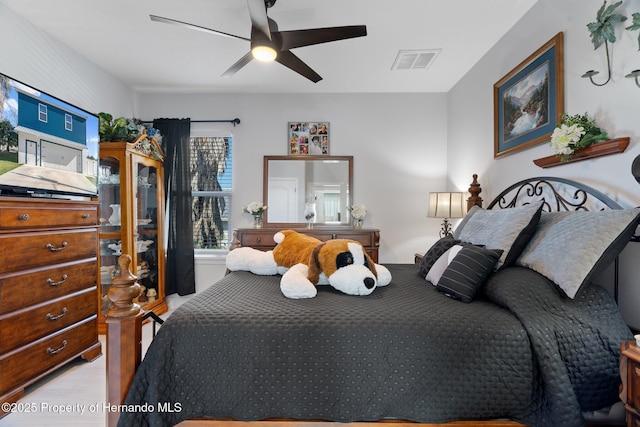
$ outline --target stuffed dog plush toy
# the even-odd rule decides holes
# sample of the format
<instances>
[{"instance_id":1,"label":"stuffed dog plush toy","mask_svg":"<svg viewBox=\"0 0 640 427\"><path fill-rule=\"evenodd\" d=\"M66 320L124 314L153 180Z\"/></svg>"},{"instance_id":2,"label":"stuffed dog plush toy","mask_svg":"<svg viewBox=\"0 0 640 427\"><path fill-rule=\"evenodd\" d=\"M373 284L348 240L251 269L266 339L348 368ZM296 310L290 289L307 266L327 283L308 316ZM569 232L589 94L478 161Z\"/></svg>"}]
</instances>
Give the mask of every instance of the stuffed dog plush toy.
<instances>
[{"instance_id":1,"label":"stuffed dog plush toy","mask_svg":"<svg viewBox=\"0 0 640 427\"><path fill-rule=\"evenodd\" d=\"M370 295L376 287L388 285L392 279L388 268L374 263L359 242L346 239L336 239L323 242L318 239L290 230L276 232L274 239L277 244L273 251L264 252L248 247L237 248L229 252L226 262L227 268L231 271L244 270L260 275L269 275L282 274L280 287L284 297L298 299L315 297L317 293L316 285L330 285L340 291L350 295Z\"/></svg>"}]
</instances>

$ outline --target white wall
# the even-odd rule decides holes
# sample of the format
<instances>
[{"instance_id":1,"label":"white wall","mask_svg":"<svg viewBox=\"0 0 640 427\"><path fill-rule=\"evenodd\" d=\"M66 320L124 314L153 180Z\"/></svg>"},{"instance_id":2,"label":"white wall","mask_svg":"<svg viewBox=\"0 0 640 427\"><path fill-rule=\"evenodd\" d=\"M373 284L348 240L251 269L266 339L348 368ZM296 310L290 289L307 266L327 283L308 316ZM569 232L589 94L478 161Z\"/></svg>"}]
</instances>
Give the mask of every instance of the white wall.
<instances>
[{"instance_id":1,"label":"white wall","mask_svg":"<svg viewBox=\"0 0 640 427\"><path fill-rule=\"evenodd\" d=\"M230 119L238 116L243 122L232 130L235 143L235 189L233 219L235 227L250 226L249 218L241 212L242 205L262 197L262 155L286 153L286 122L301 120L325 120L331 122L331 153L355 156L355 202L365 203L370 211L364 226L381 228L380 262L412 262L413 252L424 252L437 238L440 220L426 218L427 196L430 191L467 189L473 173L478 173L484 189L482 195L487 201L507 184L526 177L545 174L579 179L606 191L626 207L640 204L640 188L629 172L631 161L639 154L637 113L640 102L640 88L623 76L640 65L640 54L637 50L636 33L620 32L618 41L612 48L614 81L603 87L596 87L579 76L589 69L605 70L603 47L594 52L585 25L594 19L601 0L568 1L539 0L523 18L462 80L449 94L203 95L138 95L124 84L38 29L0 3L0 71L89 111L106 111L115 115L148 119L159 117L190 117L194 119ZM612 136L631 136L631 145L626 153L545 170L536 167L531 160L551 154L547 146L543 145L497 160L493 160L493 84L559 31L565 33L565 106L569 113L591 112ZM640 329L637 311L640 289L634 282L639 273L629 266L635 264L640 244L624 251L621 263L621 304L629 322ZM620 10L627 15L640 11L640 0L628 0Z\"/></svg>"},{"instance_id":2,"label":"white wall","mask_svg":"<svg viewBox=\"0 0 640 427\"><path fill-rule=\"evenodd\" d=\"M0 2L0 72L76 106L94 113L104 111L111 112L115 115L129 117L133 115L136 98L132 89L44 32L37 28Z\"/></svg>"},{"instance_id":3,"label":"white wall","mask_svg":"<svg viewBox=\"0 0 640 427\"><path fill-rule=\"evenodd\" d=\"M426 217L428 192L442 190L446 187L447 100L445 94L329 94L215 95L211 94L165 95L149 94L141 96L140 115L145 120L160 117L189 117L194 120L241 118L241 124L231 129L234 139L234 193L232 217L234 227L251 227L250 217L242 212L242 207L252 201L262 199L262 164L264 155L282 155L287 153L287 123L291 121L330 121L330 153L336 155L354 155L354 203L365 203L369 211L364 226L381 229L380 262L412 263L414 252L424 252L437 238L440 221Z\"/></svg>"},{"instance_id":4,"label":"white wall","mask_svg":"<svg viewBox=\"0 0 640 427\"><path fill-rule=\"evenodd\" d=\"M640 153L638 112L640 105L640 90L631 79L623 78L627 73L640 67L640 54L637 41L638 33L617 29L618 42L611 46L612 62L612 82L600 88L580 77L586 70L595 69L601 72L593 79L602 83L606 78L606 66L604 46L594 51L586 25L595 20L596 13L602 4L600 0L570 1L539 0L514 28L507 33L449 93L448 166L449 185L454 188L465 188L470 173L478 173L483 189L482 197L487 202L508 184L527 177L545 175L566 177L584 182L602 190L625 207L640 205L640 187L630 173L632 160ZM565 110L571 114L589 112L612 137L630 136L631 144L625 153L546 169L535 166L531 160L553 154L546 143L496 160L493 156L493 84L560 31L564 32L565 94ZM638 270L632 267L637 264L637 258L630 255L632 251L638 254L639 244L631 243L624 253L621 263L621 299L625 317L630 324L640 329L640 312L637 308L640 300L640 288L637 284ZM640 0L625 1L618 11L630 17L632 12L640 12Z\"/></svg>"},{"instance_id":5,"label":"white wall","mask_svg":"<svg viewBox=\"0 0 640 427\"><path fill-rule=\"evenodd\" d=\"M233 222L236 227L250 226L249 218L242 213L241 207L251 201L262 199L262 159L264 155L287 154L287 121L324 120L331 123L331 154L355 155L354 202L365 203L370 211L364 226L380 228L381 232L380 262L412 262L414 252L424 252L437 238L439 220L426 218L428 192L441 190L446 186L447 94L295 95L138 95L126 85L37 28L0 3L0 38L3 47L0 51L0 72L92 112L105 111L117 116L151 119L158 117L189 117L199 119L241 118L242 124L231 129L234 136L235 188Z\"/></svg>"}]
</instances>

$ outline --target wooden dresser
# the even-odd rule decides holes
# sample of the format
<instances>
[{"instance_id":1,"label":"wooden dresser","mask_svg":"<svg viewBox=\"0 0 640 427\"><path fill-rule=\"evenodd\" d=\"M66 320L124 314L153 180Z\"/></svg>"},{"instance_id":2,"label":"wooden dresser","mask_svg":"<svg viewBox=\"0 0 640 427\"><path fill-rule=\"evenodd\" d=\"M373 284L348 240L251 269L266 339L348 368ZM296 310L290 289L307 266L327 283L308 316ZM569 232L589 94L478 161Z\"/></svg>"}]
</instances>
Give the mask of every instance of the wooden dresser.
<instances>
[{"instance_id":1,"label":"wooden dresser","mask_svg":"<svg viewBox=\"0 0 640 427\"><path fill-rule=\"evenodd\" d=\"M0 201L0 321L0 402L15 402L23 395L25 387L79 356L91 361L101 355L101 345L98 339L97 328L98 294L97 290L98 214L98 202L2 197ZM0 417L7 414L2 410Z\"/></svg>"},{"instance_id":2,"label":"wooden dresser","mask_svg":"<svg viewBox=\"0 0 640 427\"><path fill-rule=\"evenodd\" d=\"M627 414L627 427L640 427L640 348L637 347L635 341L630 341L622 344L621 349L621 356L620 369L623 386L620 397L624 404Z\"/></svg>"},{"instance_id":3,"label":"wooden dresser","mask_svg":"<svg viewBox=\"0 0 640 427\"><path fill-rule=\"evenodd\" d=\"M312 229L304 228L293 228L297 232L312 236L322 241L334 239L350 239L360 242L368 253L374 262L378 263L380 231L377 229L358 229L346 227L324 227L318 226ZM273 238L274 234L282 229L280 228L240 228L234 230L231 249L238 247L252 247L263 251L272 250L276 244Z\"/></svg>"}]
</instances>

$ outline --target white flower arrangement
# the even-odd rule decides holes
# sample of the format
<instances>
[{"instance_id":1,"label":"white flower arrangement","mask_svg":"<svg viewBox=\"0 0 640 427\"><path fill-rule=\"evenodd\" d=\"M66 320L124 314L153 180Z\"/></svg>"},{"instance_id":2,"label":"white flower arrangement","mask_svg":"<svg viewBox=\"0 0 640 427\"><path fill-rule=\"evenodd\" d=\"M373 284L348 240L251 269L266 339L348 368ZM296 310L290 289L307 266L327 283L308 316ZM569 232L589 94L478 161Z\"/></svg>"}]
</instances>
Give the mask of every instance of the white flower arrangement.
<instances>
[{"instance_id":1,"label":"white flower arrangement","mask_svg":"<svg viewBox=\"0 0 640 427\"><path fill-rule=\"evenodd\" d=\"M353 219L363 220L365 217L367 212L366 207L364 204L355 204L351 206L347 207Z\"/></svg>"},{"instance_id":2,"label":"white flower arrangement","mask_svg":"<svg viewBox=\"0 0 640 427\"><path fill-rule=\"evenodd\" d=\"M555 128L551 137L551 147L554 152L559 155L571 155L575 151L575 147L585 133L584 127L575 124L570 126L561 123L560 127Z\"/></svg>"},{"instance_id":3,"label":"white flower arrangement","mask_svg":"<svg viewBox=\"0 0 640 427\"><path fill-rule=\"evenodd\" d=\"M264 202L260 201L255 201L250 203L245 207L243 208L244 212L250 213L251 215L256 216L261 216L266 209L267 211L267 206L262 203Z\"/></svg>"},{"instance_id":4,"label":"white flower arrangement","mask_svg":"<svg viewBox=\"0 0 640 427\"><path fill-rule=\"evenodd\" d=\"M608 139L607 133L597 126L594 119L590 118L586 112L584 115L577 114L572 116L565 113L561 116L561 121L552 132L550 145L556 155L560 156L563 161L568 161L577 150Z\"/></svg>"}]
</instances>

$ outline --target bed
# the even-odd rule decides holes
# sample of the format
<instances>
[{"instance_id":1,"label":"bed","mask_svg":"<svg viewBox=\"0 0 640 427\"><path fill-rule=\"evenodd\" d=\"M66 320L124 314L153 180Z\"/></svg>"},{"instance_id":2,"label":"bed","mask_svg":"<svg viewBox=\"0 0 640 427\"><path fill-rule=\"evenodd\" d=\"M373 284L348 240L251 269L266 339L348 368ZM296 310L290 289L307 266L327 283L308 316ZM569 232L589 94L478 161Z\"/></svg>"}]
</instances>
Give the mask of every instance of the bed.
<instances>
[{"instance_id":1,"label":"bed","mask_svg":"<svg viewBox=\"0 0 640 427\"><path fill-rule=\"evenodd\" d=\"M474 176L470 212L454 232L429 248L419 264L385 264L393 276L391 284L365 296L347 296L329 287L320 287L316 298L300 300L284 299L279 288L279 276L259 276L246 272L233 272L180 306L163 324L138 367L141 312L132 301L136 294L134 278L122 276L115 280L111 298L116 306L108 316L108 401L115 406L109 423L124 426L169 426L188 420L216 420L223 423L271 420L315 421L320 426L334 422L359 424L392 420L428 424L456 421L482 421L489 425L584 426L586 414L618 403L620 379L618 361L620 344L633 336L608 291L591 282L592 277L615 258L634 233L640 209L624 209L594 189L563 179L544 177L522 181L504 190L485 210L478 207L480 188ZM436 285L424 279L454 245L458 251L484 249L498 252L490 270L470 294L447 285L447 278L460 271L457 254L441 270ZM592 264L575 266L552 254L554 249L573 260L586 257ZM121 270L126 272L126 257L122 258Z\"/></svg>"}]
</instances>

